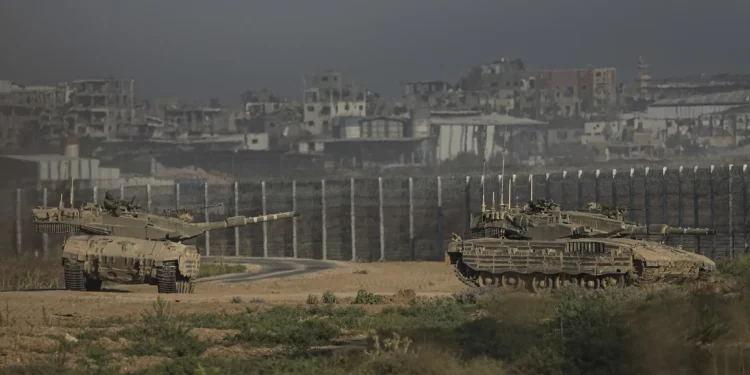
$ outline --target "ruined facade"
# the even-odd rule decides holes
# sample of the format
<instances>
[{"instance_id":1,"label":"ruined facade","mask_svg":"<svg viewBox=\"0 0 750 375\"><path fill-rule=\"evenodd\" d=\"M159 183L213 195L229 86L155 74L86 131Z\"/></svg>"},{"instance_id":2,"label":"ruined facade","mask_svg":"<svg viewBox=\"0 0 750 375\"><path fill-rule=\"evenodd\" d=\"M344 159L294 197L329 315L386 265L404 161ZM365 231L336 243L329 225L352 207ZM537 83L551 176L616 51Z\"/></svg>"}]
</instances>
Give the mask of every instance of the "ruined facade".
<instances>
[{"instance_id":1,"label":"ruined facade","mask_svg":"<svg viewBox=\"0 0 750 375\"><path fill-rule=\"evenodd\" d=\"M10 81L0 81L0 148L7 150L18 149L29 146L28 141L38 141L51 138L62 139L69 124L64 117L64 111L70 100L71 91L66 85L46 86L28 86L20 85Z\"/></svg>"},{"instance_id":2,"label":"ruined facade","mask_svg":"<svg viewBox=\"0 0 750 375\"><path fill-rule=\"evenodd\" d=\"M365 116L367 112L367 94L365 90L356 85L340 72L326 72L321 74L305 76L305 87L303 105L303 131L313 136L330 135L332 131L332 122L335 117L344 116Z\"/></svg>"},{"instance_id":3,"label":"ruined facade","mask_svg":"<svg viewBox=\"0 0 750 375\"><path fill-rule=\"evenodd\" d=\"M541 70L536 72L535 86L541 94L551 96L550 102L557 103L558 107L569 106L574 109L575 103L580 103L580 111L587 112L592 112L600 108L617 104L617 91L616 72L615 68L595 68L590 67L581 69Z\"/></svg>"},{"instance_id":4,"label":"ruined facade","mask_svg":"<svg viewBox=\"0 0 750 375\"><path fill-rule=\"evenodd\" d=\"M75 134L80 136L84 135L95 138L112 138L118 132L128 126L132 126L136 122L134 80L119 80L112 78L102 79L79 80L71 82L68 87L72 90L70 113L75 116Z\"/></svg>"}]
</instances>

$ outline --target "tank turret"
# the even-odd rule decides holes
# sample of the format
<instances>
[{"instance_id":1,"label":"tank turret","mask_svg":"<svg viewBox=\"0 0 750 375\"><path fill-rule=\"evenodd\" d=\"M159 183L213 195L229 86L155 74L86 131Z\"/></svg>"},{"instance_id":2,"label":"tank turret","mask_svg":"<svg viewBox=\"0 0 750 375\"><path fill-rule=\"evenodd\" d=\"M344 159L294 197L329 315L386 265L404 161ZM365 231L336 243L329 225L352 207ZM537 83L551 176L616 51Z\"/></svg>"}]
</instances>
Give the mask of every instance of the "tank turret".
<instances>
[{"instance_id":1,"label":"tank turret","mask_svg":"<svg viewBox=\"0 0 750 375\"><path fill-rule=\"evenodd\" d=\"M122 211L116 216L96 205L85 205L80 208L70 208L60 207L50 208L42 207L33 209L34 221L37 232L46 233L74 233L78 232L95 235L109 235L154 240L182 241L194 238L212 230L231 228L277 220L292 218L300 214L296 212L288 212L250 217L242 216L231 217L221 221L202 223L197 223L177 217L168 217L134 211Z\"/></svg>"},{"instance_id":2,"label":"tank turret","mask_svg":"<svg viewBox=\"0 0 750 375\"><path fill-rule=\"evenodd\" d=\"M639 225L623 221L624 207L613 208L593 205L586 211L566 211L548 201L540 200L519 208L502 207L497 211L483 211L481 215L473 215L471 222L471 237L466 240L456 235L448 245L446 262L453 265L456 277L465 284L474 287L494 286L514 290L528 286L533 292L543 292L568 286L592 289L642 285L658 282L688 282L707 279L716 269L715 263L707 257L643 238L652 236L693 235L716 235L715 230L708 228L673 227L666 224Z\"/></svg>"},{"instance_id":3,"label":"tank turret","mask_svg":"<svg viewBox=\"0 0 750 375\"><path fill-rule=\"evenodd\" d=\"M195 246L181 243L213 230L238 227L299 216L298 212L287 212L250 217L242 216L229 217L224 220L204 223L193 223L191 217L181 215L170 217L140 212L133 199L129 202L113 201L110 196L103 206L92 203L87 203L78 208L64 206L61 199L59 207L39 207L32 209L33 219L37 232L54 234L65 233L84 233L68 238L64 243L62 256L66 288L72 290L84 290L95 291L100 289L103 281L127 284L145 283L155 285L160 293L193 293L194 281L199 272L200 256Z\"/></svg>"}]
</instances>

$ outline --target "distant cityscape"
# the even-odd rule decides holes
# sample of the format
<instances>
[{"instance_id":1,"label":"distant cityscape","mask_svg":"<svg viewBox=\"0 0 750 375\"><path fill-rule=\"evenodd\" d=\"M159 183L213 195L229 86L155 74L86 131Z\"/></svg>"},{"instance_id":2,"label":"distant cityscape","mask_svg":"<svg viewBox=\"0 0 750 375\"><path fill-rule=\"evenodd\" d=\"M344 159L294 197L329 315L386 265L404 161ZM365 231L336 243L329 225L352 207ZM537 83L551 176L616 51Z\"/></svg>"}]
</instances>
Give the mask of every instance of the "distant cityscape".
<instances>
[{"instance_id":1,"label":"distant cityscape","mask_svg":"<svg viewBox=\"0 0 750 375\"><path fill-rule=\"evenodd\" d=\"M307 75L300 84L305 96L298 102L268 90L239 92L240 106L227 106L212 98L208 106L187 105L175 97L138 100L137 81L111 78L84 79L44 86L29 86L10 80L0 80L0 167L11 173L5 181L31 183L69 180L71 176L80 180L110 181L113 186L131 183L169 184L179 179L229 180L362 171L378 169L458 167L481 164L482 158L496 166L502 159L515 166L576 165L616 161L661 161L682 157L708 157L729 154L741 157L749 155L750 75L719 74L655 79L649 75L646 57L636 58L637 78L629 82L618 82L616 68L590 66L567 69L530 71L522 59L503 58L472 67L455 83L437 80L400 82L401 96L386 98L356 83L354 78L335 70Z\"/></svg>"}]
</instances>

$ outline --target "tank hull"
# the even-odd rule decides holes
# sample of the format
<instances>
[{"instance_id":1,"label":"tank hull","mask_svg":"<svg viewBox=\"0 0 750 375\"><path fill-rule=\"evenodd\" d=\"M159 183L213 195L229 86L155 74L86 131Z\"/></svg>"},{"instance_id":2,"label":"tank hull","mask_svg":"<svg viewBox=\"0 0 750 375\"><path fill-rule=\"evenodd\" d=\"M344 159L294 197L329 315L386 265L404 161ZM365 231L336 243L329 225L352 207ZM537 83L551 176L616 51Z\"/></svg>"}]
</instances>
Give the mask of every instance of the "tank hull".
<instances>
[{"instance_id":1,"label":"tank hull","mask_svg":"<svg viewBox=\"0 0 750 375\"><path fill-rule=\"evenodd\" d=\"M521 289L542 292L567 286L574 286L592 289L638 285L660 282L676 282L693 281L709 276L715 269L715 263L706 257L657 243L630 239L595 239L536 241L514 240L491 238L479 238L450 242L445 260L454 266L456 276L467 285L474 287L496 286L511 289Z\"/></svg>"},{"instance_id":2,"label":"tank hull","mask_svg":"<svg viewBox=\"0 0 750 375\"><path fill-rule=\"evenodd\" d=\"M103 281L124 284L147 284L156 285L159 293L192 293L194 289L194 281L198 275L200 264L200 256L195 247L171 241L156 241L114 236L81 235L70 237L63 246L62 262L65 272L66 289L98 291Z\"/></svg>"}]
</instances>

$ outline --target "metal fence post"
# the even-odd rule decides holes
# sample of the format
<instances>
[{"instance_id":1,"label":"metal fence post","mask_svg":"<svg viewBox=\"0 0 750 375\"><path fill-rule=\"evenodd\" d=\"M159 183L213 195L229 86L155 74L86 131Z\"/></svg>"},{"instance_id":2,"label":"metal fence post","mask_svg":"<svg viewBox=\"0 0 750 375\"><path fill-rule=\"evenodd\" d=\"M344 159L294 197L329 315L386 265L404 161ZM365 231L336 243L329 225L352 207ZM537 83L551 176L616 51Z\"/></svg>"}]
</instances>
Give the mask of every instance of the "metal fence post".
<instances>
[{"instance_id":1,"label":"metal fence post","mask_svg":"<svg viewBox=\"0 0 750 375\"><path fill-rule=\"evenodd\" d=\"M234 215L239 217L239 184L235 180L233 188L234 187L233 191L234 195ZM235 256L240 256L240 246L239 231L239 227L234 227L234 238Z\"/></svg>"},{"instance_id":2,"label":"metal fence post","mask_svg":"<svg viewBox=\"0 0 750 375\"><path fill-rule=\"evenodd\" d=\"M210 220L209 215L209 196L208 191L209 189L207 180L204 184L204 209L205 221L207 224ZM205 248L206 256L210 256L210 233L208 230L205 234Z\"/></svg>"},{"instance_id":3,"label":"metal fence post","mask_svg":"<svg viewBox=\"0 0 750 375\"><path fill-rule=\"evenodd\" d=\"M618 201L617 196L618 192L617 185L616 181L617 169L613 169L612 171L611 188L612 200L611 198L612 204L613 206L617 207Z\"/></svg>"},{"instance_id":4,"label":"metal fence post","mask_svg":"<svg viewBox=\"0 0 750 375\"><path fill-rule=\"evenodd\" d=\"M384 217L383 186L383 181L381 176L378 179L379 203L379 216L380 250L380 261L385 261L385 234L384 221Z\"/></svg>"},{"instance_id":5,"label":"metal fence post","mask_svg":"<svg viewBox=\"0 0 750 375\"><path fill-rule=\"evenodd\" d=\"M443 215L442 202L442 184L441 177L437 175L437 248L441 255L443 252L443 236L442 219Z\"/></svg>"},{"instance_id":6,"label":"metal fence post","mask_svg":"<svg viewBox=\"0 0 750 375\"><path fill-rule=\"evenodd\" d=\"M529 176L529 187L530 201L533 202L534 191L533 180L533 173L530 173Z\"/></svg>"},{"instance_id":7,"label":"metal fence post","mask_svg":"<svg viewBox=\"0 0 750 375\"><path fill-rule=\"evenodd\" d=\"M635 189L634 180L634 173L635 169L631 167L629 175L629 206L632 210L629 210L629 218L631 222L635 221L635 214L632 208L634 208L635 202L635 196L634 187Z\"/></svg>"},{"instance_id":8,"label":"metal fence post","mask_svg":"<svg viewBox=\"0 0 750 375\"><path fill-rule=\"evenodd\" d=\"M327 223L326 216L326 186L324 178L321 182L321 202L322 224L321 222L322 230L322 259L327 261L327 228L326 221Z\"/></svg>"},{"instance_id":9,"label":"metal fence post","mask_svg":"<svg viewBox=\"0 0 750 375\"><path fill-rule=\"evenodd\" d=\"M578 207L583 207L583 196L581 179L582 175L582 170L578 170L577 181L577 195Z\"/></svg>"},{"instance_id":10,"label":"metal fence post","mask_svg":"<svg viewBox=\"0 0 750 375\"><path fill-rule=\"evenodd\" d=\"M16 250L18 254L21 254L22 248L22 223L21 216L22 218L21 211L21 188L16 189Z\"/></svg>"},{"instance_id":11,"label":"metal fence post","mask_svg":"<svg viewBox=\"0 0 750 375\"><path fill-rule=\"evenodd\" d=\"M710 202L711 224L711 228L716 228L715 201L715 193L713 183L713 179L714 165L711 165L709 172L709 190ZM711 259L716 259L716 236L712 236L712 240Z\"/></svg>"},{"instance_id":12,"label":"metal fence post","mask_svg":"<svg viewBox=\"0 0 750 375\"><path fill-rule=\"evenodd\" d=\"M268 258L268 224L265 220L262 224L263 238L263 254L264 258ZM267 210L266 187L266 182L262 180L261 185L262 211L262 215L267 215Z\"/></svg>"},{"instance_id":13,"label":"metal fence post","mask_svg":"<svg viewBox=\"0 0 750 375\"><path fill-rule=\"evenodd\" d=\"M644 198L645 222L648 226L651 222L651 213L650 200L648 179L648 175L651 167L645 167L644 174Z\"/></svg>"},{"instance_id":14,"label":"metal fence post","mask_svg":"<svg viewBox=\"0 0 750 375\"><path fill-rule=\"evenodd\" d=\"M413 186L413 178L409 177L409 230L410 246L411 260L414 261L416 260L415 238L414 217Z\"/></svg>"},{"instance_id":15,"label":"metal fence post","mask_svg":"<svg viewBox=\"0 0 750 375\"><path fill-rule=\"evenodd\" d=\"M356 232L355 225L356 221L355 206L355 179L351 177L350 182L350 215L351 237L352 257L352 261L356 261L357 257L356 250Z\"/></svg>"},{"instance_id":16,"label":"metal fence post","mask_svg":"<svg viewBox=\"0 0 750 375\"><path fill-rule=\"evenodd\" d=\"M45 258L47 258L49 249L48 233L42 233L42 242L43 254ZM44 187L43 192L43 206L47 208L48 202L48 189Z\"/></svg>"},{"instance_id":17,"label":"metal fence post","mask_svg":"<svg viewBox=\"0 0 750 375\"><path fill-rule=\"evenodd\" d=\"M678 226L683 226L683 217L682 219L684 209L683 205L682 188L682 176L683 166L679 166L678 171L677 177L678 193Z\"/></svg>"},{"instance_id":18,"label":"metal fence post","mask_svg":"<svg viewBox=\"0 0 750 375\"><path fill-rule=\"evenodd\" d=\"M748 193L747 184L747 165L744 163L742 171L742 183L743 205L743 227L744 253L747 254L749 246L748 245L748 201L747 197Z\"/></svg>"},{"instance_id":19,"label":"metal fence post","mask_svg":"<svg viewBox=\"0 0 750 375\"><path fill-rule=\"evenodd\" d=\"M667 216L668 199L667 188L666 177L667 167L662 167L662 177L661 181L662 187L662 223L668 223Z\"/></svg>"},{"instance_id":20,"label":"metal fence post","mask_svg":"<svg viewBox=\"0 0 750 375\"><path fill-rule=\"evenodd\" d=\"M298 255L298 250L297 229L298 222L297 221L297 217L295 216L292 220L292 230L293 252L293 258L297 259ZM292 180L292 201L293 211L297 213L297 207L296 180Z\"/></svg>"},{"instance_id":21,"label":"metal fence post","mask_svg":"<svg viewBox=\"0 0 750 375\"><path fill-rule=\"evenodd\" d=\"M465 203L465 218L464 222L465 226L465 233L468 233L470 230L470 217L471 213L470 200L471 195L470 194L470 176L466 176L465 183L465 192L464 196L465 200L464 205Z\"/></svg>"},{"instance_id":22,"label":"metal fence post","mask_svg":"<svg viewBox=\"0 0 750 375\"><path fill-rule=\"evenodd\" d=\"M179 209L180 205L180 185L179 183L175 183L174 187L175 203L175 209Z\"/></svg>"},{"instance_id":23,"label":"metal fence post","mask_svg":"<svg viewBox=\"0 0 750 375\"><path fill-rule=\"evenodd\" d=\"M600 170L596 168L595 173L595 182L594 180L595 186L595 200L598 204L599 203L601 199L600 186L600 179L599 181L600 174Z\"/></svg>"},{"instance_id":24,"label":"metal fence post","mask_svg":"<svg viewBox=\"0 0 750 375\"><path fill-rule=\"evenodd\" d=\"M698 166L694 166L693 171L693 227L699 227L699 197L697 188L698 184ZM701 237L697 237L695 240L696 246L696 253L702 254L701 247Z\"/></svg>"},{"instance_id":25,"label":"metal fence post","mask_svg":"<svg viewBox=\"0 0 750 375\"><path fill-rule=\"evenodd\" d=\"M732 260L734 259L734 218L733 195L732 189L733 179L732 170L733 166L731 163L728 167L729 180L728 191L728 202L729 216L728 220L729 228L729 259Z\"/></svg>"},{"instance_id":26,"label":"metal fence post","mask_svg":"<svg viewBox=\"0 0 750 375\"><path fill-rule=\"evenodd\" d=\"M150 213L151 211L152 204L151 185L149 184L146 185L147 195L147 212Z\"/></svg>"}]
</instances>

